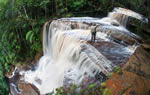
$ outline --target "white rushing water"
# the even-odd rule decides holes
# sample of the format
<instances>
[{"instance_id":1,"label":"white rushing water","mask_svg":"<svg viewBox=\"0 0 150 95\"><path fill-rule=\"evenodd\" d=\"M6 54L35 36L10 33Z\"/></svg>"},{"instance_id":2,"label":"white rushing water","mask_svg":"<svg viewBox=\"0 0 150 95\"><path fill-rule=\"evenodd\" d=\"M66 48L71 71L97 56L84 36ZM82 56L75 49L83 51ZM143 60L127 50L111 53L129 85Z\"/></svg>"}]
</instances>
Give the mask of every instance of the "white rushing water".
<instances>
[{"instance_id":1,"label":"white rushing water","mask_svg":"<svg viewBox=\"0 0 150 95\"><path fill-rule=\"evenodd\" d=\"M48 39L48 44L46 48L45 46L46 51L43 57L40 59L38 69L37 67L36 71L30 71L26 72L25 76L25 80L30 83L34 84L40 91L41 94L44 94L49 92L63 85L64 77L66 77L72 79L70 82L72 83L79 84L81 83L84 75L87 71L88 76L94 76L93 71L99 72L101 71L97 64L94 63L97 61L99 61L98 64L102 64L104 64L105 67L102 65L101 66L102 70L104 70L108 73L110 73L107 71L111 71L112 65L111 67L111 62L108 60L94 48L92 46L88 45L84 41L89 39L91 37L89 36L88 38L89 32L89 30L85 30L81 29L73 30L62 31L61 29L57 30L53 27L52 31L48 32L50 33L53 31L54 33L52 37L53 38ZM81 52L81 46L87 47L87 51L83 52ZM99 34L100 37L100 35L103 37L101 38L107 39L103 35ZM97 57L101 57L101 59L102 60L97 60ZM105 70L105 69L106 66L108 68L111 70ZM96 61L94 62L93 61L94 59ZM97 52L97 56L95 55ZM91 59L92 57L93 59L92 61Z\"/></svg>"},{"instance_id":2,"label":"white rushing water","mask_svg":"<svg viewBox=\"0 0 150 95\"><path fill-rule=\"evenodd\" d=\"M100 41L105 41L115 43L110 39L109 34L110 36L109 31L118 31L122 33L125 31L125 33L130 33L126 35L132 34L123 25L116 19L112 19L109 14L109 17L102 19L86 17L84 18L65 18L53 21L52 23L48 22L45 24L43 32L43 50L44 54L40 59L37 67L35 71L29 71L25 72L24 79L25 81L34 85L38 88L41 94L45 94L50 92L55 89L62 86L64 83L65 79L69 79L68 83L80 84L82 81L86 73L86 76L94 77L97 73L102 72L106 75L108 75L110 71L112 71L116 66L96 49L96 48L86 42L91 39L91 34L89 28L91 26L82 23L82 22L93 23L97 23L101 25L101 29L97 33L97 39L100 39ZM124 52L130 55L133 53L136 47L132 46L128 47L124 47L123 51L121 52ZM118 23L120 25L118 26L114 26L113 27L112 22ZM76 28L72 29L72 25L75 21ZM101 32L104 28L106 32ZM126 25L126 19L124 19L125 23ZM121 13L121 9L120 11L117 13Z\"/></svg>"}]
</instances>

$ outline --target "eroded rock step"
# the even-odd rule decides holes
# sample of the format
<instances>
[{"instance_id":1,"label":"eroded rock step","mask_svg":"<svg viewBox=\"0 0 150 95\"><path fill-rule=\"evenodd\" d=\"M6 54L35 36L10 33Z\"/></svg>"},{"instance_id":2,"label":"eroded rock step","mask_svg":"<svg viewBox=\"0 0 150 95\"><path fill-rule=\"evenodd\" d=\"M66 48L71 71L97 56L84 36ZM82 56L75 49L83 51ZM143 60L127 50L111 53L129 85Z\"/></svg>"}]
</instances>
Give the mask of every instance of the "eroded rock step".
<instances>
[{"instance_id":1,"label":"eroded rock step","mask_svg":"<svg viewBox=\"0 0 150 95\"><path fill-rule=\"evenodd\" d=\"M108 73L110 72L117 66L114 64L101 54L99 51L89 44L84 44L80 47L82 47L82 51L81 49L82 53L84 53L93 63L94 64L98 65L100 71L101 71L106 75L110 74Z\"/></svg>"},{"instance_id":2,"label":"eroded rock step","mask_svg":"<svg viewBox=\"0 0 150 95\"><path fill-rule=\"evenodd\" d=\"M131 55L132 55L132 52L125 50L129 47L126 47L114 42L102 41L98 41L94 43L89 42L89 44L90 44L94 47L102 54L115 65L118 66L126 63ZM132 48L131 49L132 51Z\"/></svg>"}]
</instances>

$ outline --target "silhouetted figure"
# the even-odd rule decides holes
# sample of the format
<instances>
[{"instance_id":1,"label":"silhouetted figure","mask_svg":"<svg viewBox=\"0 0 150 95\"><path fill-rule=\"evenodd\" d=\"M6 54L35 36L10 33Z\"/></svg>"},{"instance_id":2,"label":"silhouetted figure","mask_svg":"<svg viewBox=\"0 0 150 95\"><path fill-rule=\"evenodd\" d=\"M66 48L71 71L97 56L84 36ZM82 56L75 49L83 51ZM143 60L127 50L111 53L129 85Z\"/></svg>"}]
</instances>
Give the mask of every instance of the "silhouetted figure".
<instances>
[{"instance_id":1,"label":"silhouetted figure","mask_svg":"<svg viewBox=\"0 0 150 95\"><path fill-rule=\"evenodd\" d=\"M96 27L98 26L93 26L95 25L91 26L91 42L95 42L96 38Z\"/></svg>"}]
</instances>

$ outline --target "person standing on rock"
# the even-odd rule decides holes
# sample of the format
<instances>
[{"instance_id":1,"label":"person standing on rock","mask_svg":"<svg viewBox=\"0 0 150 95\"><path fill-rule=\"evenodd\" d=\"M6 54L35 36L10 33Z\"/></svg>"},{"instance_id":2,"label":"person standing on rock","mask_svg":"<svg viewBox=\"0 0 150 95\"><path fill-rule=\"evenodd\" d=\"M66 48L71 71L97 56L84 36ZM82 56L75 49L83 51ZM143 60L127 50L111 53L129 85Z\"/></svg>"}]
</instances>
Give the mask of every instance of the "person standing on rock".
<instances>
[{"instance_id":1,"label":"person standing on rock","mask_svg":"<svg viewBox=\"0 0 150 95\"><path fill-rule=\"evenodd\" d=\"M91 42L95 42L96 38L96 30L97 26L96 25L92 25L90 28L91 32Z\"/></svg>"}]
</instances>

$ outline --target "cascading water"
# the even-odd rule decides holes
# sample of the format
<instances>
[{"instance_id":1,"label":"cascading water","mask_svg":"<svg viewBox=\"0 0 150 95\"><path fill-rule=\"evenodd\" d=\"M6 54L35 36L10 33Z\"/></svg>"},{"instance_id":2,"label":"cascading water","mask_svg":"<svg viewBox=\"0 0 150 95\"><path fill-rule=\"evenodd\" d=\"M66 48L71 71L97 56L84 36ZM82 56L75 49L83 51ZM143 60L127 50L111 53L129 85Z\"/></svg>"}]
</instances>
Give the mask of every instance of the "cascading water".
<instances>
[{"instance_id":1,"label":"cascading water","mask_svg":"<svg viewBox=\"0 0 150 95\"><path fill-rule=\"evenodd\" d=\"M71 81L66 81L72 83L79 84L82 82L83 76L86 72L89 76L93 76L98 72L105 71L107 75L112 69L111 62L104 57L103 55L90 45L86 44L85 39L89 39L88 36L90 34L90 30L80 29L71 30L71 25L65 25L59 21L53 21L48 30L50 31L47 31L43 32L49 35L43 35L46 36L43 43L45 44L44 50L45 52L43 57L40 59L38 68L34 71L30 71L26 72L25 76L25 80L28 82L33 84L40 90L41 94L44 94L49 92L53 90L58 87L62 86L65 77ZM84 48L87 50L80 50ZM101 60L98 60L98 56L99 58ZM97 66L100 65L101 63L101 66Z\"/></svg>"},{"instance_id":2,"label":"cascading water","mask_svg":"<svg viewBox=\"0 0 150 95\"><path fill-rule=\"evenodd\" d=\"M39 61L38 65L35 71L30 71L24 72L24 80L29 83L32 84L38 88L41 94L45 94L50 92L55 89L64 85L65 84L81 84L81 83L85 77L94 77L98 73L102 73L107 76L115 67L126 62L120 61L123 59L128 59L132 54L136 48L136 44L140 38L136 35L130 32L125 28L127 21L128 20L119 14L134 17L142 18L142 16L136 13L135 15L132 11L129 11L130 15L128 14L124 14L124 11L121 9L116 9L106 18L101 19L95 18L86 17L76 18L64 18L52 21L52 23L48 22L45 24L43 32L43 50L44 54ZM96 31L97 31L96 42L92 43L89 41L91 37L90 36L91 34L89 28L93 24L99 25ZM117 16L119 16L123 21L118 20ZM114 18L114 12L116 13ZM134 43L127 43L132 42Z\"/></svg>"}]
</instances>

